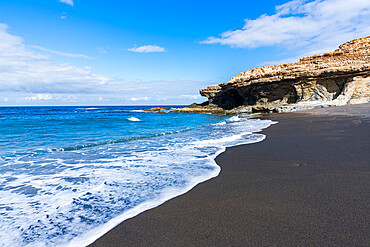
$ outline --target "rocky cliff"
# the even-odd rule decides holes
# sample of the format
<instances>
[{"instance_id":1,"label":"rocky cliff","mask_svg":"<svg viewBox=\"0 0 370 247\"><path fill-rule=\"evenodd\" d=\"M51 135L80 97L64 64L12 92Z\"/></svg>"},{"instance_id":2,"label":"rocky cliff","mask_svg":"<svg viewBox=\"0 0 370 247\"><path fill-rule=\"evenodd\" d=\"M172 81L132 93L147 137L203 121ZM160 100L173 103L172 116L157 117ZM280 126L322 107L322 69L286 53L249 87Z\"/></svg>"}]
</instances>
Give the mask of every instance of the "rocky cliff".
<instances>
[{"instance_id":1,"label":"rocky cliff","mask_svg":"<svg viewBox=\"0 0 370 247\"><path fill-rule=\"evenodd\" d=\"M208 98L209 102L199 105L192 105L182 111L213 112L211 111L232 113L245 112L277 112L311 108L318 106L340 105L370 102L370 36L367 37L353 40L340 45L338 49L333 52L301 58L299 62L272 66L266 66L245 71L225 83L211 86L200 90L200 94Z\"/></svg>"}]
</instances>

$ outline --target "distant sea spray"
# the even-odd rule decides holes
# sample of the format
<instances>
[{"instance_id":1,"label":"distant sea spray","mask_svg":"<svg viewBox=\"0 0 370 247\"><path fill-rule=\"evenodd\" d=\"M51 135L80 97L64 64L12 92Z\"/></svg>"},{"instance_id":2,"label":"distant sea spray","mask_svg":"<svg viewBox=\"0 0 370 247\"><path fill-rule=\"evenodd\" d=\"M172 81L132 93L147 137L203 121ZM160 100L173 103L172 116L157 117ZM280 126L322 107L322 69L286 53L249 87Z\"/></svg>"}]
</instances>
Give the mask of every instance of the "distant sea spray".
<instances>
[{"instance_id":1,"label":"distant sea spray","mask_svg":"<svg viewBox=\"0 0 370 247\"><path fill-rule=\"evenodd\" d=\"M220 170L214 161L215 157L229 146L258 142L264 140L264 135L254 133L271 125L272 121L253 119L247 116L236 116L232 117L203 114L168 113L164 114L140 111L140 107L8 107L0 109L0 131L1 135L0 156L0 246L82 246L90 243L122 221L186 192L199 183L218 175Z\"/></svg>"},{"instance_id":2,"label":"distant sea spray","mask_svg":"<svg viewBox=\"0 0 370 247\"><path fill-rule=\"evenodd\" d=\"M129 121L138 122L142 121L141 120L135 117L131 117L126 119Z\"/></svg>"}]
</instances>

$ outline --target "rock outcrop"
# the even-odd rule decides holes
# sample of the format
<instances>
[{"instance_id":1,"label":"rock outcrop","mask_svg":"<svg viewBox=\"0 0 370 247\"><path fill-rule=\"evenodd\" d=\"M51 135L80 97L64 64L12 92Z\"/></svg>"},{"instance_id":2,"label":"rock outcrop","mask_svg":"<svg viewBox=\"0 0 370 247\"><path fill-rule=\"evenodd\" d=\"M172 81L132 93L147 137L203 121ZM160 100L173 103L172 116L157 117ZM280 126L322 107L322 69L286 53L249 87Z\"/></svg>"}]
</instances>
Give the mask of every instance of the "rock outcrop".
<instances>
[{"instance_id":1,"label":"rock outcrop","mask_svg":"<svg viewBox=\"0 0 370 247\"><path fill-rule=\"evenodd\" d=\"M202 105L191 106L184 110L189 110L193 109L199 111L203 108L203 112L222 111L229 113L250 112L278 112L312 108L318 106L340 105L370 102L370 36L358 39L343 43L336 51L302 58L299 62L279 65L261 67L242 72L228 82L222 84L210 86L200 90L200 94L208 98L209 102Z\"/></svg>"}]
</instances>

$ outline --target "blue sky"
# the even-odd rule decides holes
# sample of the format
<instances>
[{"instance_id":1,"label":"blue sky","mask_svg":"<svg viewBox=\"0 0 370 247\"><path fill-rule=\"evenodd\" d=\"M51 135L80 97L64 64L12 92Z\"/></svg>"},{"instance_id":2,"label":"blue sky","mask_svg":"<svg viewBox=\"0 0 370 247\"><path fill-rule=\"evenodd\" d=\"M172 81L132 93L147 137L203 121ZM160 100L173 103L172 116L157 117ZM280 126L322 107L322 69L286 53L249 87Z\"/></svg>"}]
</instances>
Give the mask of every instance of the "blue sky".
<instances>
[{"instance_id":1,"label":"blue sky","mask_svg":"<svg viewBox=\"0 0 370 247\"><path fill-rule=\"evenodd\" d=\"M299 57L332 50L347 40L370 35L370 1L365 0L265 1L200 1L123 1L67 0L1 0L0 5L0 105L154 105L187 104L205 101L198 94L200 88L227 81L238 73L255 67L277 63L297 61Z\"/></svg>"}]
</instances>

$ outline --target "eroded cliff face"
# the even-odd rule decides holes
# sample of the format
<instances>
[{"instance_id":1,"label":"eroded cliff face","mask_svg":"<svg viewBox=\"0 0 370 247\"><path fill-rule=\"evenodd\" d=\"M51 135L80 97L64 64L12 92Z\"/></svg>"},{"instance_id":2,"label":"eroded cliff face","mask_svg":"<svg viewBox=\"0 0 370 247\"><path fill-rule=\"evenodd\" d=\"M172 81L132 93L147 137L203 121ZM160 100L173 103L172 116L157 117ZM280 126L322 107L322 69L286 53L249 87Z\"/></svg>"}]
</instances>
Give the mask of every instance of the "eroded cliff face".
<instances>
[{"instance_id":1,"label":"eroded cliff face","mask_svg":"<svg viewBox=\"0 0 370 247\"><path fill-rule=\"evenodd\" d=\"M266 66L249 70L239 74L228 82L222 84L210 86L208 88L200 90L200 94L209 99L209 104L205 106L200 106L197 108L207 110L225 110L229 112L254 112L273 111L277 112L308 108L320 106L354 104L361 103L370 102L370 35L368 37L357 39L344 43L335 51L320 55L316 55L302 58L299 62L272 66Z\"/></svg>"}]
</instances>

